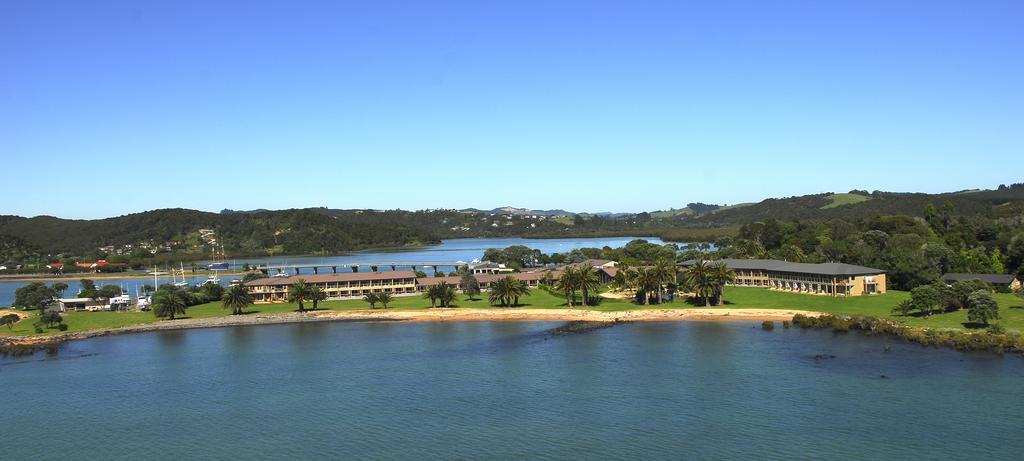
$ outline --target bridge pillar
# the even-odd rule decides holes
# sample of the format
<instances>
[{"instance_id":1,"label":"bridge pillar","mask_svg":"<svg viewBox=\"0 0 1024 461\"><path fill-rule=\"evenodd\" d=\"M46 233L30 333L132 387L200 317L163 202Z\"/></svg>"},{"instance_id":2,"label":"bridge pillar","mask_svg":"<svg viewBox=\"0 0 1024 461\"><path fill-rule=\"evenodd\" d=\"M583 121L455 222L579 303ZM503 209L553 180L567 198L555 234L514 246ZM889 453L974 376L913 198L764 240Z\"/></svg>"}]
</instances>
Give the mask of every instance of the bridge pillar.
<instances>
[{"instance_id":1,"label":"bridge pillar","mask_svg":"<svg viewBox=\"0 0 1024 461\"><path fill-rule=\"evenodd\" d=\"M351 268L352 272L358 272L359 270L359 266L357 265L352 265Z\"/></svg>"},{"instance_id":2,"label":"bridge pillar","mask_svg":"<svg viewBox=\"0 0 1024 461\"><path fill-rule=\"evenodd\" d=\"M318 274L318 267L314 266L313 268L314 274Z\"/></svg>"},{"instance_id":3,"label":"bridge pillar","mask_svg":"<svg viewBox=\"0 0 1024 461\"><path fill-rule=\"evenodd\" d=\"M298 275L300 274L300 268L296 266L294 269L295 270L295 274Z\"/></svg>"},{"instance_id":4,"label":"bridge pillar","mask_svg":"<svg viewBox=\"0 0 1024 461\"><path fill-rule=\"evenodd\" d=\"M396 265L391 265L391 267L392 271L396 271Z\"/></svg>"},{"instance_id":5,"label":"bridge pillar","mask_svg":"<svg viewBox=\"0 0 1024 461\"><path fill-rule=\"evenodd\" d=\"M371 270L372 272L376 272L378 271L378 267L376 266L371 266Z\"/></svg>"},{"instance_id":6,"label":"bridge pillar","mask_svg":"<svg viewBox=\"0 0 1024 461\"><path fill-rule=\"evenodd\" d=\"M337 273L337 266L332 266L332 271L333 273Z\"/></svg>"},{"instance_id":7,"label":"bridge pillar","mask_svg":"<svg viewBox=\"0 0 1024 461\"><path fill-rule=\"evenodd\" d=\"M436 266L432 266L435 274L438 272L438 266L434 265Z\"/></svg>"}]
</instances>

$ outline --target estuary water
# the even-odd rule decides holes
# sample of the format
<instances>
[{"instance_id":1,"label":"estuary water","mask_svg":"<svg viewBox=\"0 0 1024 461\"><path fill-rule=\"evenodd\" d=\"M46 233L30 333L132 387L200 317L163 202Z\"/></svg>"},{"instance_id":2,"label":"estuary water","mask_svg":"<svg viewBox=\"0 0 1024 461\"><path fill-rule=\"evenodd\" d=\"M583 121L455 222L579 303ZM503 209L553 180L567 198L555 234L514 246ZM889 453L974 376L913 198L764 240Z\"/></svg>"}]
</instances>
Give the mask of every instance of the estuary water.
<instances>
[{"instance_id":1,"label":"estuary water","mask_svg":"<svg viewBox=\"0 0 1024 461\"><path fill-rule=\"evenodd\" d=\"M580 334L554 336L552 322L382 322L298 324L164 332L101 338L68 343L57 354L0 358L0 387L5 395L0 415L4 459L612 459L720 459L725 458L818 459L1018 459L1024 445L1020 434L1024 404L1017 396L1024 385L1024 358L929 349L892 339L777 328L769 333L750 321L632 323Z\"/></svg>"},{"instance_id":2,"label":"estuary water","mask_svg":"<svg viewBox=\"0 0 1024 461\"><path fill-rule=\"evenodd\" d=\"M434 245L361 251L335 256L285 256L231 260L232 269L240 270L244 264L277 266L310 264L329 265L340 265L381 262L468 262L482 257L488 248L504 248L515 245L522 245L539 250L546 254L567 252L577 248L601 248L605 246L618 248L637 238L641 238L655 244L664 244L661 240L655 237L609 237L598 238L525 239L521 238L453 239ZM109 284L120 286L132 296L146 284L154 285L154 278L104 278L95 278L97 286ZM29 283L25 281L4 281L0 278L0 307L12 306L16 289ZM89 273L62 280L69 285L65 297L74 297L80 290L79 278L89 278ZM187 276L186 281L193 285L205 282L206 276ZM157 285L173 281L169 274L156 280ZM449 266L439 266L440 271L450 272L456 268ZM224 276L220 282L226 286L233 277ZM380 266L379 271L390 270L388 266ZM210 261L199 261L200 266ZM166 272L172 268L161 268Z\"/></svg>"}]
</instances>

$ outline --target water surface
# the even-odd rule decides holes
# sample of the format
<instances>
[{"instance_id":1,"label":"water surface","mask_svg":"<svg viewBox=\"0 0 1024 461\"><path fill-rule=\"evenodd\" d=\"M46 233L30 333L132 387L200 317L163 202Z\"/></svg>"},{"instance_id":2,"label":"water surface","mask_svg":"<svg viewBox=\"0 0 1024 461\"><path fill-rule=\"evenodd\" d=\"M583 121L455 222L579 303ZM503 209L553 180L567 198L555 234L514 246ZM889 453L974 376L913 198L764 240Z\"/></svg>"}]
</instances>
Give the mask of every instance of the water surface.
<instances>
[{"instance_id":1,"label":"water surface","mask_svg":"<svg viewBox=\"0 0 1024 461\"><path fill-rule=\"evenodd\" d=\"M888 339L784 329L767 332L748 322L634 323L577 335L551 336L545 332L559 323L541 322L321 323L181 331L101 338L70 343L58 355L0 359L0 385L6 397L0 413L5 459L188 459L192 458L537 459L644 459L793 458L1016 459L1024 445L1019 435L1024 405L1016 396L1024 383L1024 359L923 348ZM816 354L831 354L835 359L816 360Z\"/></svg>"}]
</instances>

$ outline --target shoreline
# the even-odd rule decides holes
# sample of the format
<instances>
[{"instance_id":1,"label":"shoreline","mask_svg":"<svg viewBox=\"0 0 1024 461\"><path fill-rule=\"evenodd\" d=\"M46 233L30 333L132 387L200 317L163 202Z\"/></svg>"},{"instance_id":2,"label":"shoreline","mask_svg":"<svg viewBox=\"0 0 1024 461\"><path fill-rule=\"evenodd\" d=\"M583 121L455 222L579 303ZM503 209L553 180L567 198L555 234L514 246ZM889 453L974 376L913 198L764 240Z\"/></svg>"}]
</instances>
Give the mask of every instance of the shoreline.
<instances>
[{"instance_id":1,"label":"shoreline","mask_svg":"<svg viewBox=\"0 0 1024 461\"><path fill-rule=\"evenodd\" d=\"M799 314L809 317L821 316L822 312L786 309L645 309L627 311L607 312L578 309L458 308L433 308L424 310L379 310L294 312L264 315L254 314L192 319L165 320L148 324L91 330L47 336L30 336L22 337L0 336L0 348L42 347L56 345L64 342L98 337L159 331L315 322L374 321L436 322L455 321L591 321L595 322L666 321L741 321L788 320Z\"/></svg>"}]
</instances>

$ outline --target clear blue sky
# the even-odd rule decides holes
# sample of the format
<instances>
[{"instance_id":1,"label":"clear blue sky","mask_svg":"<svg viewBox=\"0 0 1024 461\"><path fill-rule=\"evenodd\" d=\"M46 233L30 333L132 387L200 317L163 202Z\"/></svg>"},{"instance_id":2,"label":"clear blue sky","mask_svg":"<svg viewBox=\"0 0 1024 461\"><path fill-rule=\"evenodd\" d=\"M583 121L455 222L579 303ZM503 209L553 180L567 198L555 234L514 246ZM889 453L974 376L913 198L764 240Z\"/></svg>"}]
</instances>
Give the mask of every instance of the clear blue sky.
<instances>
[{"instance_id":1,"label":"clear blue sky","mask_svg":"<svg viewBox=\"0 0 1024 461\"><path fill-rule=\"evenodd\" d=\"M3 191L1 214L101 217L170 206L208 210L324 206L340 208L530 207L593 211L640 211L682 206L689 202L732 203L852 188L935 192L996 185L1024 180L1024 1L592 1L332 1L232 2L44 1L0 1L0 151Z\"/></svg>"}]
</instances>

